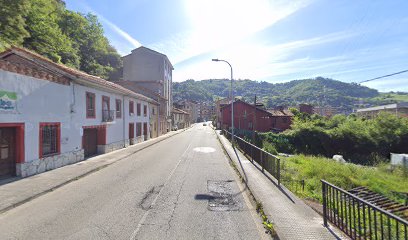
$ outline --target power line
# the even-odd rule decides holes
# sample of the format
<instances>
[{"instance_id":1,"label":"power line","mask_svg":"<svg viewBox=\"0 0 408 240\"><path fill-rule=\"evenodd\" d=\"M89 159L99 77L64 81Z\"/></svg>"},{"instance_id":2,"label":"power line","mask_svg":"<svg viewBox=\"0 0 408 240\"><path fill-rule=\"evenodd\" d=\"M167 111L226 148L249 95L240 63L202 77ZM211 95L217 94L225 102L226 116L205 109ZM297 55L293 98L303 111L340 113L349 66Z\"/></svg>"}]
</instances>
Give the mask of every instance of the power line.
<instances>
[{"instance_id":1,"label":"power line","mask_svg":"<svg viewBox=\"0 0 408 240\"><path fill-rule=\"evenodd\" d=\"M366 80L359 82L360 84L363 83L379 79L384 78L395 75L401 74L407 72L408 72L408 70L402 70L404 71L397 72L390 74L374 78Z\"/></svg>"}]
</instances>

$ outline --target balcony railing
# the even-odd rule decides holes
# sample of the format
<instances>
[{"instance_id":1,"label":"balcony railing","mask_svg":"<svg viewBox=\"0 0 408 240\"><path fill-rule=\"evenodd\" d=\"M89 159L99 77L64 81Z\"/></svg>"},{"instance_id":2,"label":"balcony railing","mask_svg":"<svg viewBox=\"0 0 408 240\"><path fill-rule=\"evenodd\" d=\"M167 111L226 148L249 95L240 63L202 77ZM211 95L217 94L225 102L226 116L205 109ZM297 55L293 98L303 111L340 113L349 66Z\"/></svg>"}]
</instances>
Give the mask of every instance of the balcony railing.
<instances>
[{"instance_id":1,"label":"balcony railing","mask_svg":"<svg viewBox=\"0 0 408 240\"><path fill-rule=\"evenodd\" d=\"M115 111L116 110L103 110L102 113L102 121L105 122L112 122L114 121Z\"/></svg>"}]
</instances>

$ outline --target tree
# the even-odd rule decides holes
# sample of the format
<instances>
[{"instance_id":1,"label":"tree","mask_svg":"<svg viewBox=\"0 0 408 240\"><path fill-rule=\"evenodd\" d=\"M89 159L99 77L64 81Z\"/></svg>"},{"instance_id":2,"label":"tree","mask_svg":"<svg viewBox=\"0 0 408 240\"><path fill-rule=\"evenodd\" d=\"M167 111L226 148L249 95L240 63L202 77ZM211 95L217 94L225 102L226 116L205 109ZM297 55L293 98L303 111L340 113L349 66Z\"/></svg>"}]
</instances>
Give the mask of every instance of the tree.
<instances>
[{"instance_id":1,"label":"tree","mask_svg":"<svg viewBox=\"0 0 408 240\"><path fill-rule=\"evenodd\" d=\"M26 24L25 17L28 11L29 7L29 2L26 0L0 0L0 51L4 50L4 48L14 45L20 46L24 41L24 39L30 36L29 32L26 29Z\"/></svg>"},{"instance_id":2,"label":"tree","mask_svg":"<svg viewBox=\"0 0 408 240\"><path fill-rule=\"evenodd\" d=\"M40 54L45 56L58 63L62 63L72 67L78 67L80 60L77 50L72 45L72 40L64 34L62 32L58 24L64 10L65 6L63 2L52 0L30 0L30 7L27 13L26 20L27 26L26 28L30 34L30 37L26 38L24 42L24 46L35 51Z\"/></svg>"}]
</instances>

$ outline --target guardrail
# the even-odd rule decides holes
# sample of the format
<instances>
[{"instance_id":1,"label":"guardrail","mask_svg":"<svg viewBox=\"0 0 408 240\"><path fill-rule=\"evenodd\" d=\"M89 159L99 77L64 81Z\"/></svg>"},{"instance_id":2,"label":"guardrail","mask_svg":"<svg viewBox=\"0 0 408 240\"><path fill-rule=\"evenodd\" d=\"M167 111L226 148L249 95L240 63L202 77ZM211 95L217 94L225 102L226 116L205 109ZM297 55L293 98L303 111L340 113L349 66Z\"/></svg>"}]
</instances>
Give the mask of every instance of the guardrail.
<instances>
[{"instance_id":1,"label":"guardrail","mask_svg":"<svg viewBox=\"0 0 408 240\"><path fill-rule=\"evenodd\" d=\"M407 221L364 200L324 180L321 180L322 184L323 208L323 213L324 225L327 226L327 221L329 221L353 239L408 239L408 221Z\"/></svg>"},{"instance_id":2,"label":"guardrail","mask_svg":"<svg viewBox=\"0 0 408 240\"><path fill-rule=\"evenodd\" d=\"M255 161L262 167L262 171L266 170L268 172L278 181L278 185L280 185L281 179L280 164L280 160L278 157L271 154L235 135L234 138L240 149L249 157L251 161ZM231 133L225 130L222 130L227 139L231 140Z\"/></svg>"}]
</instances>

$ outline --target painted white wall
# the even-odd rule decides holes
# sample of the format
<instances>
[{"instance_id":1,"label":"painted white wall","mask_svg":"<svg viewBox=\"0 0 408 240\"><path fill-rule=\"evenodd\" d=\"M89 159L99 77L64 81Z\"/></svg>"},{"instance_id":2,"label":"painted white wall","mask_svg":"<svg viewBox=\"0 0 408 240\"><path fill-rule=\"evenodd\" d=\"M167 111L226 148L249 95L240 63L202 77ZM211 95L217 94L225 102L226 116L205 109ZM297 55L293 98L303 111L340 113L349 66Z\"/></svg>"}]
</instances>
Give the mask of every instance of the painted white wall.
<instances>
[{"instance_id":1,"label":"painted white wall","mask_svg":"<svg viewBox=\"0 0 408 240\"><path fill-rule=\"evenodd\" d=\"M125 96L119 94L109 93L105 91L81 85L76 84L74 85L75 93L75 104L74 108L75 112L75 130L79 133L84 126L107 125L107 144L115 143L129 138L129 123L144 122L149 122L149 108L147 116L143 116L143 105L147 105L149 104L145 101ZM110 110L116 110L116 99L120 99L122 102L122 118L116 118L116 114L113 122L106 123L102 122L102 96L108 96L110 100ZM95 94L95 107L96 115L95 119L86 119L86 92L90 92ZM135 114L131 116L129 113L129 102L131 99L134 103L134 110ZM141 112L141 116L137 116L137 103L140 103L142 107Z\"/></svg>"},{"instance_id":2,"label":"painted white wall","mask_svg":"<svg viewBox=\"0 0 408 240\"><path fill-rule=\"evenodd\" d=\"M0 122L5 123L25 123L25 162L29 162L39 158L39 122L61 122L61 153L65 153L78 150L82 148L82 130L84 126L107 125L107 144L123 141L129 137L129 122L135 123L136 130L136 122L147 123L147 132L150 132L149 115L150 117L149 107L147 107L147 115L143 116L143 105L148 106L148 102L130 97L125 97L119 94L111 93L98 89L73 83L68 86L6 71L0 70L0 90L12 92L16 92L18 97L17 104L17 111L13 113L0 113ZM116 110L116 99L122 99L122 118L117 119L115 113L115 120L110 123L106 123L102 122L102 96L106 96L110 98L110 110ZM96 117L93 119L86 119L86 92L91 92L95 94L95 109ZM133 100L135 105L135 115L129 116L129 100ZM137 102L141 104L141 116L137 116L136 106Z\"/></svg>"},{"instance_id":3,"label":"painted white wall","mask_svg":"<svg viewBox=\"0 0 408 240\"><path fill-rule=\"evenodd\" d=\"M0 89L11 92L16 92L18 97L17 104L17 112L13 113L6 113L2 112L0 115L0 122L5 123L25 123L25 161L28 162L39 158L39 122L61 122L61 152L67 152L81 149L71 131L71 121L73 116L70 112L71 95L70 86L59 84L52 82L18 74L11 72L0 70Z\"/></svg>"}]
</instances>

